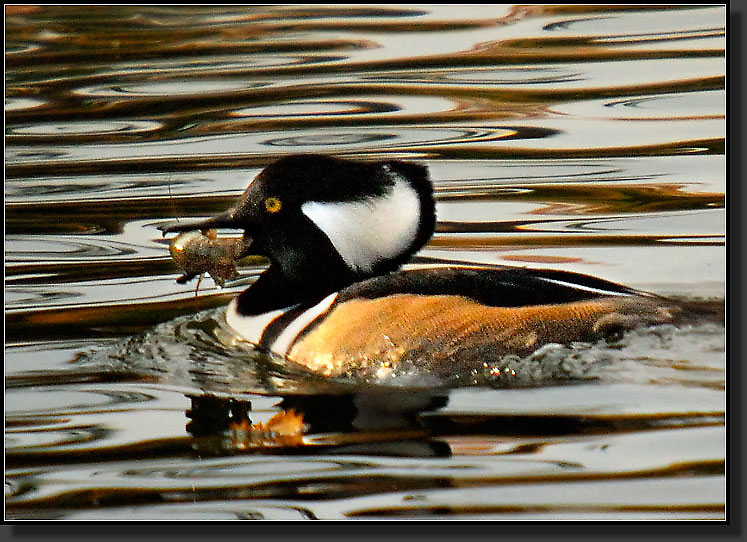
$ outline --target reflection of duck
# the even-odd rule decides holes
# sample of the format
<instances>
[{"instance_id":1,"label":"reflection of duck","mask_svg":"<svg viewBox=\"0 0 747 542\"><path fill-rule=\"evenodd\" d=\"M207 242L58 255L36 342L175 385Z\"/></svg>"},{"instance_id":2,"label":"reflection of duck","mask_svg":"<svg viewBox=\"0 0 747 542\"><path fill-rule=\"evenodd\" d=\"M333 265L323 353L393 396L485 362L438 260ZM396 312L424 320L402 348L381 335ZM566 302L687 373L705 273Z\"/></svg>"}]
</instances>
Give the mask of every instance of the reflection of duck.
<instances>
[{"instance_id":1,"label":"reflection of duck","mask_svg":"<svg viewBox=\"0 0 747 542\"><path fill-rule=\"evenodd\" d=\"M438 267L402 271L398 269L431 238L436 223L433 190L426 167L402 161L360 162L315 155L299 155L283 158L268 166L252 181L234 208L204 222L174 225L164 231L207 230L213 228L243 229L245 254L265 255L271 266L230 304L226 320L240 337L322 376L369 376L412 371L449 375L454 368L477 367L508 354L527 355L545 344L592 340L637 325L672 321L678 308L665 299L593 277L562 271L518 268Z\"/></svg>"},{"instance_id":2,"label":"reflection of duck","mask_svg":"<svg viewBox=\"0 0 747 542\"><path fill-rule=\"evenodd\" d=\"M195 439L195 445L201 452L222 454L261 449L290 450L311 445L316 449L323 448L330 453L357 453L383 455L400 455L416 457L449 456L450 450L446 443L431 437L433 432L424 424L421 414L435 411L448 403L448 396L417 391L393 390L351 394L286 395L278 405L280 409L270 420L253 422L250 416L256 418L250 402L210 395L190 396L191 406L186 415L191 419L186 428Z\"/></svg>"}]
</instances>

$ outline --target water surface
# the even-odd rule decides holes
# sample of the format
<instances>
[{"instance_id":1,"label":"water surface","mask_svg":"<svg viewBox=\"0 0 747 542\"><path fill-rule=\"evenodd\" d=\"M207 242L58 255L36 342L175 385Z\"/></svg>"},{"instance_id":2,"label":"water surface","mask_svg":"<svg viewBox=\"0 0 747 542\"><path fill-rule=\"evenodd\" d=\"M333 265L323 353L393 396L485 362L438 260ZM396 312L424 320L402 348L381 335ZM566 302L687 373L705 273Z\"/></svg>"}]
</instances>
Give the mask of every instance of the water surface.
<instances>
[{"instance_id":1,"label":"water surface","mask_svg":"<svg viewBox=\"0 0 747 542\"><path fill-rule=\"evenodd\" d=\"M227 337L222 307L263 269L261 262L243 267L241 281L222 290L205 278L195 298L194 283L183 286L157 226L223 211L266 164L283 155L311 151L364 159L401 158L428 165L437 191L438 232L411 265L445 262L533 266L583 272L686 301L723 303L725 295L725 11L724 7L480 6L211 7L81 6L6 7L5 301L6 519L719 519L725 517L725 345L723 324L710 321L637 330L608 343L549 346L533 356L460 376L458 382L429 382L424 375L361 387L297 374ZM303 435L278 435L269 421L282 409L303 411L308 428Z\"/></svg>"}]
</instances>

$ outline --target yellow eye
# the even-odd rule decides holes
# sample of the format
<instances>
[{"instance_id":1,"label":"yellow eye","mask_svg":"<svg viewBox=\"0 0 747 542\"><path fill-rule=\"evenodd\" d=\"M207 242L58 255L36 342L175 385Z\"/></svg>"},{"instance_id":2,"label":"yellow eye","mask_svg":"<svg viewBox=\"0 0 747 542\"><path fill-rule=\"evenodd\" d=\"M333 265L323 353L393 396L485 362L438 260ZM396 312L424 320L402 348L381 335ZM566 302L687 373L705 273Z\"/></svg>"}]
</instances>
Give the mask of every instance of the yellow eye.
<instances>
[{"instance_id":1,"label":"yellow eye","mask_svg":"<svg viewBox=\"0 0 747 542\"><path fill-rule=\"evenodd\" d=\"M267 211L271 213L276 213L281 210L282 206L281 201L277 198L273 197L269 197L265 199L265 206Z\"/></svg>"}]
</instances>

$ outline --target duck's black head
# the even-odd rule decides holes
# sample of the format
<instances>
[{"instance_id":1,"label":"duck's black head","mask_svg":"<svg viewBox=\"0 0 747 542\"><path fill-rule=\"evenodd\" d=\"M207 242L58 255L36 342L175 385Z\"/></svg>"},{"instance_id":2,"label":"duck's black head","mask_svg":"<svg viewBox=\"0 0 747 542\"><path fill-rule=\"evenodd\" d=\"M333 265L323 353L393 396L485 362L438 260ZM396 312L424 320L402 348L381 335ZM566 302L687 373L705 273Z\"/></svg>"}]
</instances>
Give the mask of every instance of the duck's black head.
<instances>
[{"instance_id":1,"label":"duck's black head","mask_svg":"<svg viewBox=\"0 0 747 542\"><path fill-rule=\"evenodd\" d=\"M181 231L216 228L242 229L249 240L247 254L263 255L271 261L270 267L250 290L260 285L277 289L277 301L268 305L286 305L297 296L298 302L309 301L360 280L396 270L429 240L435 228L435 210L432 186L425 166L394 160L371 162L347 160L320 155L295 155L279 159L265 168L249 185L235 206L224 213L202 222L172 226L164 231Z\"/></svg>"}]
</instances>

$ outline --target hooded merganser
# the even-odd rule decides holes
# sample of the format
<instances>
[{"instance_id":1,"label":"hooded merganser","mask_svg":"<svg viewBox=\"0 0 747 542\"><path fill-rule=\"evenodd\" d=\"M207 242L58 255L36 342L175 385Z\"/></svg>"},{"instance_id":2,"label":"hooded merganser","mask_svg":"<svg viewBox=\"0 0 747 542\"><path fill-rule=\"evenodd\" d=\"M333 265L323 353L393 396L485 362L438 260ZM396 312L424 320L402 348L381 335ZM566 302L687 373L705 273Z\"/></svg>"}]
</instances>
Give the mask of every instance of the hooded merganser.
<instances>
[{"instance_id":1,"label":"hooded merganser","mask_svg":"<svg viewBox=\"0 0 747 542\"><path fill-rule=\"evenodd\" d=\"M233 208L206 221L168 226L164 232L227 228L244 230L241 255L265 255L271 263L258 279L231 302L226 313L227 324L243 339L321 376L357 376L413 369L443 376L456 369L496 362L508 354L528 355L545 344L591 341L636 325L670 322L679 308L664 298L590 276L563 271L504 267L438 267L404 270L399 268L430 240L435 228L435 204L427 167L398 160L371 162L347 160L319 155L296 155L282 158L266 167L250 184Z\"/></svg>"}]
</instances>

